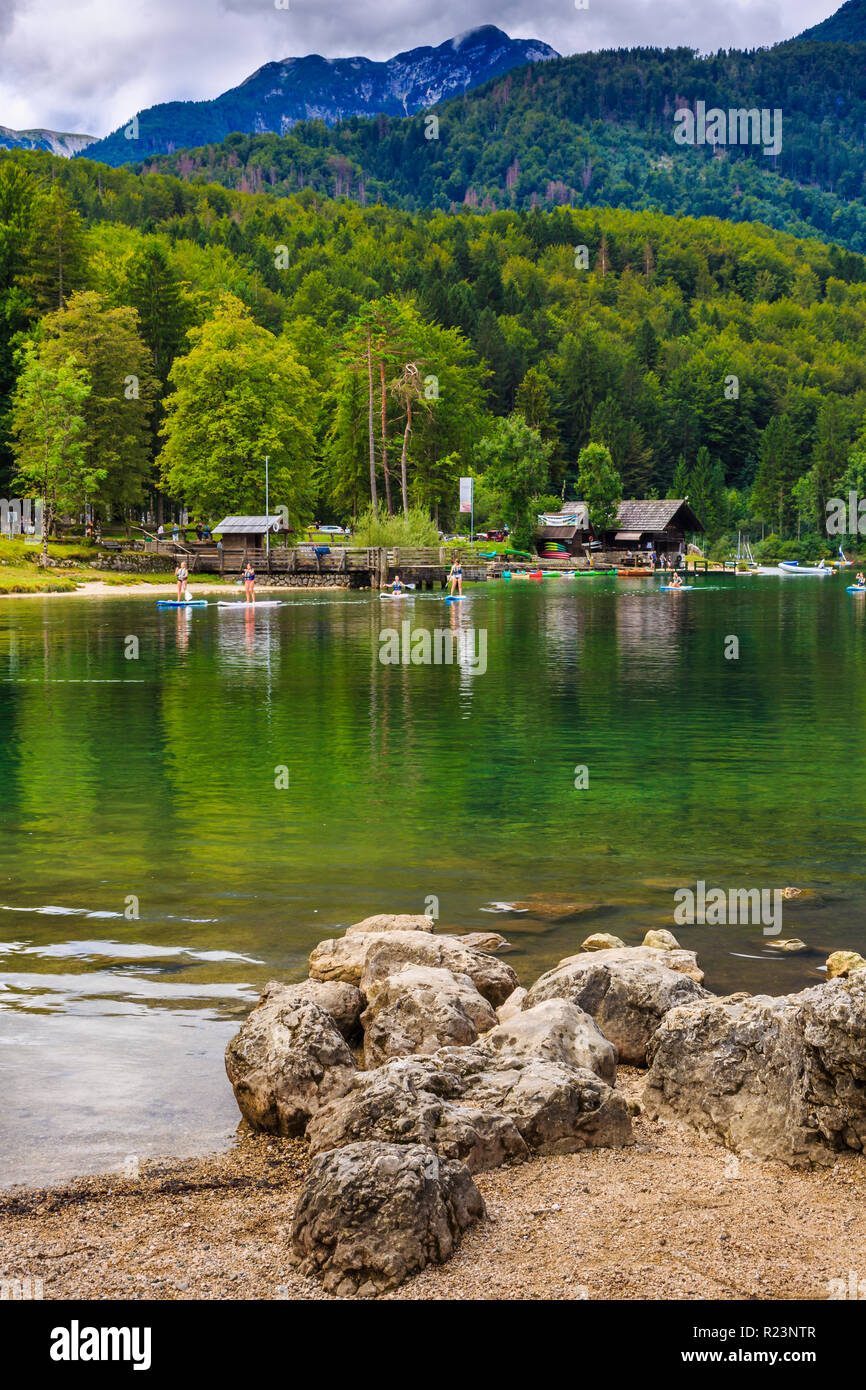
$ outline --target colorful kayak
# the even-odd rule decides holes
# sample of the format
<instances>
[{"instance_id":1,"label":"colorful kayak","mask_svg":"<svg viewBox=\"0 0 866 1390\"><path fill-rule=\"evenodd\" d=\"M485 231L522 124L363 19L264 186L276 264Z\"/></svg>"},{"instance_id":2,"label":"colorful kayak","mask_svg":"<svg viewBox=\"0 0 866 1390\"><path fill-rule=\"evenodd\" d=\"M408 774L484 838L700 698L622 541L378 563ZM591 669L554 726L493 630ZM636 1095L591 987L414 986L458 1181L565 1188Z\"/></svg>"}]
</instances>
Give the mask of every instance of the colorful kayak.
<instances>
[{"instance_id":1,"label":"colorful kayak","mask_svg":"<svg viewBox=\"0 0 866 1390\"><path fill-rule=\"evenodd\" d=\"M201 607L208 606L208 601L203 599L198 600L157 600L157 606L161 608L182 608Z\"/></svg>"}]
</instances>

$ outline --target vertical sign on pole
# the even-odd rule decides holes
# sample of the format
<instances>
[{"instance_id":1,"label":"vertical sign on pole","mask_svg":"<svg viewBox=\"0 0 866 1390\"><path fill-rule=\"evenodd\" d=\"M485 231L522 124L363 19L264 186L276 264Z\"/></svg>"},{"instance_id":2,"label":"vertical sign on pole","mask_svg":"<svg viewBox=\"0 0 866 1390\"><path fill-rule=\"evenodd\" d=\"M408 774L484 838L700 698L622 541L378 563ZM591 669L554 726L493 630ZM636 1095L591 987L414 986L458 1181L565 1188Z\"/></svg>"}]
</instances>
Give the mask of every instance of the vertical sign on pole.
<instances>
[{"instance_id":1,"label":"vertical sign on pole","mask_svg":"<svg viewBox=\"0 0 866 1390\"><path fill-rule=\"evenodd\" d=\"M474 540L474 479L470 477L460 477L459 510L461 514L470 513L470 540Z\"/></svg>"}]
</instances>

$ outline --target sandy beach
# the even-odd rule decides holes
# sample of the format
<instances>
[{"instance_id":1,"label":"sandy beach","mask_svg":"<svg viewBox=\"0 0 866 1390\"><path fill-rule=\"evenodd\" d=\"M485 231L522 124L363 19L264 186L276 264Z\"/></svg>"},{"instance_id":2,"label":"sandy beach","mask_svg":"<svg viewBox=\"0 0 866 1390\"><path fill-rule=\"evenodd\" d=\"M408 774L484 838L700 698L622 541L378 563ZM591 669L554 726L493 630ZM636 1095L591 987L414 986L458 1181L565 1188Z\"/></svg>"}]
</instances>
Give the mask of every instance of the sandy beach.
<instances>
[{"instance_id":1,"label":"sandy beach","mask_svg":"<svg viewBox=\"0 0 866 1390\"><path fill-rule=\"evenodd\" d=\"M176 597L176 582L124 584L95 580L79 583L75 591L50 592L36 591L0 594L0 601L23 599L62 599L74 597ZM237 583L225 583L217 584L197 583L190 586L194 597L215 594L229 595L234 591L242 591L242 585ZM297 591L308 588L303 585L267 585L257 582L256 589L257 594ZM331 586L317 585L317 589L338 589L343 587L335 584Z\"/></svg>"},{"instance_id":2,"label":"sandy beach","mask_svg":"<svg viewBox=\"0 0 866 1390\"><path fill-rule=\"evenodd\" d=\"M634 1147L550 1157L476 1176L490 1219L469 1230L449 1264L429 1267L386 1297L396 1300L544 1299L635 1300L826 1300L830 1282L866 1270L866 1174L858 1155L841 1156L830 1170L794 1171L781 1164L740 1159L676 1123L654 1122L637 1116ZM88 1177L49 1189L13 1188L0 1194L0 1272L3 1278L42 1278L45 1299L329 1299L317 1282L298 1276L286 1257L286 1241L308 1158L305 1142L246 1134L226 1153L195 1161L152 1160L142 1164L140 1178ZM643 1072L622 1067L617 1086L635 1100L643 1088Z\"/></svg>"}]
</instances>

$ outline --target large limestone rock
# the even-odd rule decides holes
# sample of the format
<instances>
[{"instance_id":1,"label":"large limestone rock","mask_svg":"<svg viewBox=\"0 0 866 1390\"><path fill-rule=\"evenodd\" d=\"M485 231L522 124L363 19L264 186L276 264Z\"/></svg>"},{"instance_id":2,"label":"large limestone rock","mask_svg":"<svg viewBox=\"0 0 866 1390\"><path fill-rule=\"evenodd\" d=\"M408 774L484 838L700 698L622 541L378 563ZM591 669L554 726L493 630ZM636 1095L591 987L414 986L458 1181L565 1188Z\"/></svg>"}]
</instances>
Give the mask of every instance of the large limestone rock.
<instances>
[{"instance_id":1,"label":"large limestone rock","mask_svg":"<svg viewBox=\"0 0 866 1390\"><path fill-rule=\"evenodd\" d=\"M379 914L367 918L346 928L346 936L373 933L414 930L432 933L434 929L434 920L423 914Z\"/></svg>"},{"instance_id":2,"label":"large limestone rock","mask_svg":"<svg viewBox=\"0 0 866 1390\"><path fill-rule=\"evenodd\" d=\"M645 1094L646 1113L677 1117L708 1133L733 1150L796 1165L831 1162L833 1153L847 1148L862 1152L866 1138L866 970L785 997L739 996L706 1000L669 1011L649 1044L650 1067Z\"/></svg>"},{"instance_id":3,"label":"large limestone rock","mask_svg":"<svg viewBox=\"0 0 866 1390\"><path fill-rule=\"evenodd\" d=\"M481 996L468 976L426 966L403 965L397 972L378 983L363 1015L365 1064L369 1069L378 1066L388 1058L418 1054L428 1055L445 1045L459 1045L473 1043L479 1034L497 1026L497 1017L489 1003Z\"/></svg>"},{"instance_id":4,"label":"large limestone rock","mask_svg":"<svg viewBox=\"0 0 866 1390\"><path fill-rule=\"evenodd\" d=\"M464 1100L486 1109L491 1108L510 1117L530 1149L545 1154L572 1153L591 1147L620 1147L634 1142L631 1117L625 1098L592 1071L534 1058L510 1059L505 1055L498 1059L496 1068L479 1070L465 1078Z\"/></svg>"},{"instance_id":5,"label":"large limestone rock","mask_svg":"<svg viewBox=\"0 0 866 1390\"><path fill-rule=\"evenodd\" d=\"M464 946L459 937L428 935L420 933L391 933L369 938L360 985L362 992L371 1001L382 981L393 975L406 963L447 970L456 975L468 975L478 992L496 1009L519 984L516 974L505 962L483 951Z\"/></svg>"},{"instance_id":6,"label":"large limestone rock","mask_svg":"<svg viewBox=\"0 0 866 1390\"><path fill-rule=\"evenodd\" d=\"M708 997L708 992L690 976L667 965L676 956L689 957L694 963L694 953L655 950L642 947L582 954L568 958L542 976L529 991L523 1007L526 1011L549 999L565 999L592 1016L605 1036L616 1048L621 1062L639 1065L646 1064L647 1044L666 1013L672 1008Z\"/></svg>"},{"instance_id":7,"label":"large limestone rock","mask_svg":"<svg viewBox=\"0 0 866 1390\"><path fill-rule=\"evenodd\" d=\"M367 1140L395 1143L421 1143L435 1150L441 1157L463 1161L471 1173L492 1168L506 1162L528 1158L528 1148L512 1118L494 1108L476 1103L455 1104L453 1098L462 1096L465 1087L456 1073L432 1059L410 1058L392 1061L374 1071L357 1073L349 1092L321 1109L311 1121L307 1132L312 1154Z\"/></svg>"},{"instance_id":8,"label":"large limestone rock","mask_svg":"<svg viewBox=\"0 0 866 1390\"><path fill-rule=\"evenodd\" d=\"M509 1063L518 1059L544 1060L593 1072L612 1085L615 1081L617 1056L615 1048L588 1014L564 998L553 997L530 1008L526 999L520 1013L486 1033L477 1046L486 1056L497 1059L505 1058Z\"/></svg>"},{"instance_id":9,"label":"large limestone rock","mask_svg":"<svg viewBox=\"0 0 866 1390\"><path fill-rule=\"evenodd\" d=\"M360 1017L365 1003L357 987L338 981L325 982L309 979L295 984L270 982L265 986L259 1002L273 1001L288 1005L304 1000L317 1004L329 1014L343 1036L351 1042L360 1032Z\"/></svg>"},{"instance_id":10,"label":"large limestone rock","mask_svg":"<svg viewBox=\"0 0 866 1390\"><path fill-rule=\"evenodd\" d=\"M378 984L408 963L449 970L453 973L468 975L478 990L495 1009L518 985L517 975L506 963L485 952L463 945L460 938L414 931L366 932L323 941L315 947L310 957L310 976L318 980L341 980L359 987L368 999Z\"/></svg>"},{"instance_id":11,"label":"large limestone rock","mask_svg":"<svg viewBox=\"0 0 866 1390\"><path fill-rule=\"evenodd\" d=\"M441 1263L449 1258L464 1229L485 1215L484 1203L467 1169L460 1163L444 1160L426 1146L364 1142L322 1154L314 1162L301 1193L292 1224L290 1256L304 1275L320 1277L326 1290L339 1296L372 1296L397 1286L431 1262Z\"/></svg>"},{"instance_id":12,"label":"large limestone rock","mask_svg":"<svg viewBox=\"0 0 866 1390\"><path fill-rule=\"evenodd\" d=\"M301 1135L321 1103L347 1090L356 1071L355 1059L330 1015L315 1003L304 999L286 1002L279 991L262 999L227 1046L225 1057L226 1070L242 1115L254 1128L288 1136Z\"/></svg>"},{"instance_id":13,"label":"large limestone rock","mask_svg":"<svg viewBox=\"0 0 866 1390\"><path fill-rule=\"evenodd\" d=\"M500 1023L505 1023L520 1013L527 991L524 987L520 986L512 992L502 1005L496 1010L497 1018Z\"/></svg>"}]
</instances>

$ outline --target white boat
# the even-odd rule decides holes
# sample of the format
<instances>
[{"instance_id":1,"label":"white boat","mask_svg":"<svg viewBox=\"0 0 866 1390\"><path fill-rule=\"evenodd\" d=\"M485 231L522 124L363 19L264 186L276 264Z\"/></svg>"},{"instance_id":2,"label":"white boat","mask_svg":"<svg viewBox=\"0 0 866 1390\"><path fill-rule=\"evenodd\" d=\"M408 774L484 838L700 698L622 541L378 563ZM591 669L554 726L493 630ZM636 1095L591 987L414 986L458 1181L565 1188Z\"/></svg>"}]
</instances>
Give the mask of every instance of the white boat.
<instances>
[{"instance_id":1,"label":"white boat","mask_svg":"<svg viewBox=\"0 0 866 1390\"><path fill-rule=\"evenodd\" d=\"M809 566L801 565L795 561L784 561L779 564L779 571L785 574L816 576L832 576L836 571L830 566L823 565L815 566Z\"/></svg>"}]
</instances>

